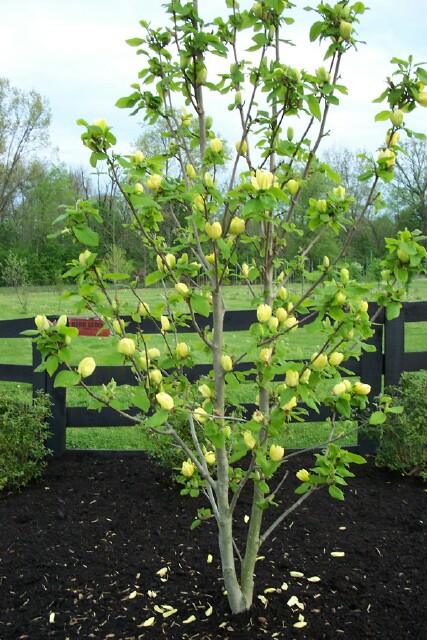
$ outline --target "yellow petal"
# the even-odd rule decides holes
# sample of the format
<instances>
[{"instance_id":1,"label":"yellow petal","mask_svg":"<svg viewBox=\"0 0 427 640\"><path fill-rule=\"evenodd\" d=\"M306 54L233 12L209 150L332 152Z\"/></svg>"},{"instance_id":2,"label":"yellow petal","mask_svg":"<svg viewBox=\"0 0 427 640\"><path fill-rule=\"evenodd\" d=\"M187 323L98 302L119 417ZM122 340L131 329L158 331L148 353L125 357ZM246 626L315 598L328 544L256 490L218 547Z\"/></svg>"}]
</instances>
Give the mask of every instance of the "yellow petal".
<instances>
[{"instance_id":1,"label":"yellow petal","mask_svg":"<svg viewBox=\"0 0 427 640\"><path fill-rule=\"evenodd\" d=\"M339 551L334 551L329 554L333 557L343 557L345 556L345 552Z\"/></svg>"},{"instance_id":2,"label":"yellow petal","mask_svg":"<svg viewBox=\"0 0 427 640\"><path fill-rule=\"evenodd\" d=\"M276 592L276 589L274 588L266 588L265 590L264 588L264 593L269 593Z\"/></svg>"},{"instance_id":3,"label":"yellow petal","mask_svg":"<svg viewBox=\"0 0 427 640\"><path fill-rule=\"evenodd\" d=\"M156 575L159 575L160 577L164 577L166 574L168 570L168 568L166 567L164 567L157 571Z\"/></svg>"},{"instance_id":4,"label":"yellow petal","mask_svg":"<svg viewBox=\"0 0 427 640\"><path fill-rule=\"evenodd\" d=\"M321 578L317 576L313 576L309 578L307 578L307 581L314 583L320 582Z\"/></svg>"},{"instance_id":5,"label":"yellow petal","mask_svg":"<svg viewBox=\"0 0 427 640\"><path fill-rule=\"evenodd\" d=\"M211 605L210 608L209 606L207 610L206 608L205 615L206 617L210 617L212 615L213 611L213 607Z\"/></svg>"},{"instance_id":6,"label":"yellow petal","mask_svg":"<svg viewBox=\"0 0 427 640\"><path fill-rule=\"evenodd\" d=\"M137 591L134 591L130 593L128 597L129 600L134 599L137 595Z\"/></svg>"},{"instance_id":7,"label":"yellow petal","mask_svg":"<svg viewBox=\"0 0 427 640\"><path fill-rule=\"evenodd\" d=\"M287 583L285 582L280 586L281 590L286 591L287 591L289 587Z\"/></svg>"},{"instance_id":8,"label":"yellow petal","mask_svg":"<svg viewBox=\"0 0 427 640\"><path fill-rule=\"evenodd\" d=\"M207 562L208 564L212 563L213 560L213 556L210 554L208 554L207 558Z\"/></svg>"},{"instance_id":9,"label":"yellow petal","mask_svg":"<svg viewBox=\"0 0 427 640\"><path fill-rule=\"evenodd\" d=\"M183 624L189 624L195 621L196 619L197 618L193 615L190 616L190 617L185 620L183 620Z\"/></svg>"},{"instance_id":10,"label":"yellow petal","mask_svg":"<svg viewBox=\"0 0 427 640\"><path fill-rule=\"evenodd\" d=\"M176 613L177 613L177 609L170 609L170 610L165 612L162 614L164 618L170 617Z\"/></svg>"},{"instance_id":11,"label":"yellow petal","mask_svg":"<svg viewBox=\"0 0 427 640\"><path fill-rule=\"evenodd\" d=\"M140 624L139 627L146 627L153 626L155 622L155 618L154 616L149 618Z\"/></svg>"},{"instance_id":12,"label":"yellow petal","mask_svg":"<svg viewBox=\"0 0 427 640\"><path fill-rule=\"evenodd\" d=\"M307 622L304 621L300 621L293 624L293 627L298 628L302 628L306 626L307 626Z\"/></svg>"},{"instance_id":13,"label":"yellow petal","mask_svg":"<svg viewBox=\"0 0 427 640\"><path fill-rule=\"evenodd\" d=\"M49 616L49 623L53 624L55 620L55 613L53 612L51 612Z\"/></svg>"},{"instance_id":14,"label":"yellow petal","mask_svg":"<svg viewBox=\"0 0 427 640\"><path fill-rule=\"evenodd\" d=\"M296 571L291 571L290 574L290 576L296 578L300 578L304 577L304 574L302 572Z\"/></svg>"}]
</instances>

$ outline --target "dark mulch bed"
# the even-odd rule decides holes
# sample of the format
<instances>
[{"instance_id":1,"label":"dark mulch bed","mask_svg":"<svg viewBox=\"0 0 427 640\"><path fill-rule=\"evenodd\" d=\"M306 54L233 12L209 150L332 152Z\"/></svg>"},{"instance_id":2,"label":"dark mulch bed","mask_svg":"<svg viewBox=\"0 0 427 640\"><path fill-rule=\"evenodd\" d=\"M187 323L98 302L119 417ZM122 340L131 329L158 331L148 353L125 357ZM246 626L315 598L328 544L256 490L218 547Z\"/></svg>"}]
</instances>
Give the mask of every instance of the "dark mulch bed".
<instances>
[{"instance_id":1,"label":"dark mulch bed","mask_svg":"<svg viewBox=\"0 0 427 640\"><path fill-rule=\"evenodd\" d=\"M200 501L181 497L164 470L142 457L103 458L67 453L64 458L51 462L44 478L17 494L0 494L0 640L91 639L236 639L275 638L319 640L323 638L368 638L425 640L425 607L425 486L418 480L375 468L373 461L355 469L357 475L346 490L346 502L336 502L322 491L306 502L261 550L262 557L257 564L257 593L251 613L236 617L230 615L222 588L214 525L206 523L194 531L188 530ZM294 628L300 609L286 605L293 594L304 604L303 614L308 624L303 630ZM311 466L312 457L305 455L288 462L292 487L296 469ZM166 618L153 607L173 606L178 612ZM243 531L247 504L238 517L238 530ZM141 624L154 615L154 626L142 628ZM346 552L344 557L332 557L330 553L337 550ZM301 571L305 578L290 577L290 571ZM165 566L169 570L163 579L156 573ZM317 584L305 580L314 575L322 578ZM194 614L196 621L184 625L184 620ZM208 554L213 554L213 563L207 563Z\"/></svg>"}]
</instances>

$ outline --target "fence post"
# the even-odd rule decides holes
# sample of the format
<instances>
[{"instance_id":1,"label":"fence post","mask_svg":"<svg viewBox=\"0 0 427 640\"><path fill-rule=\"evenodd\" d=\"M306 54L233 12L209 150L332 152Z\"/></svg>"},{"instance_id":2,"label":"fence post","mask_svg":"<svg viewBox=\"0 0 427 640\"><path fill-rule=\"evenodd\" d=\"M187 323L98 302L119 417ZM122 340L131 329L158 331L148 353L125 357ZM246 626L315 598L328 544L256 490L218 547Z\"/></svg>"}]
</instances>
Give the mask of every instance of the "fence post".
<instances>
[{"instance_id":1,"label":"fence post","mask_svg":"<svg viewBox=\"0 0 427 640\"><path fill-rule=\"evenodd\" d=\"M41 390L49 395L52 404L51 409L52 415L47 421L50 434L46 440L46 445L52 452L53 457L60 457L65 453L66 447L66 388L53 388L53 378L45 371L41 372L35 372L33 375L33 396L37 390ZM41 363L41 355L34 342L32 347L33 365L33 369L37 368Z\"/></svg>"},{"instance_id":2,"label":"fence post","mask_svg":"<svg viewBox=\"0 0 427 640\"><path fill-rule=\"evenodd\" d=\"M403 364L405 348L404 341L405 319L405 305L403 305L399 317L389 321L386 319L384 325L385 334L384 347L384 374L385 378L384 382L385 386L396 385L399 383L401 375L403 371Z\"/></svg>"},{"instance_id":3,"label":"fence post","mask_svg":"<svg viewBox=\"0 0 427 640\"><path fill-rule=\"evenodd\" d=\"M383 356L382 348L383 324L374 324L374 335L369 339L368 343L375 346L375 351L371 352L364 352L361 357L360 365L360 377L362 382L371 385L370 399L372 400L382 392ZM374 455L376 451L377 447L376 443L369 438L365 433L358 431L358 442L359 452L363 455Z\"/></svg>"}]
</instances>

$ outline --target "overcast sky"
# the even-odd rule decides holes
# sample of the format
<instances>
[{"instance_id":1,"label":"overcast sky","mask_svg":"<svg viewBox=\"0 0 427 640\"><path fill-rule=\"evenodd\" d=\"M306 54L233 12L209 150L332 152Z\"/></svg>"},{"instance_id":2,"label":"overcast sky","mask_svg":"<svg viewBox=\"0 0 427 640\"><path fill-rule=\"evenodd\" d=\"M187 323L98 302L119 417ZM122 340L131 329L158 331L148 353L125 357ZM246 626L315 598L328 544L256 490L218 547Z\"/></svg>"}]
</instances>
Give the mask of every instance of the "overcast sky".
<instances>
[{"instance_id":1,"label":"overcast sky","mask_svg":"<svg viewBox=\"0 0 427 640\"><path fill-rule=\"evenodd\" d=\"M143 34L138 20L150 20L155 27L166 23L161 1L152 0L0 0L0 75L8 78L13 85L24 90L36 89L49 101L52 112L51 140L60 160L75 166L88 166L88 153L80 142L81 128L75 124L80 117L89 121L105 117L119 139L118 150L127 152L138 135L142 116L129 117L129 110L120 110L114 106L117 99L132 92L128 85L137 81L137 73L144 63L144 57L136 55L134 49L125 44L125 40ZM384 80L393 70L389 60L394 56L405 58L412 54L416 62L427 61L427 1L421 0L370 0L370 9L361 19L357 36L368 43L346 57L342 71L342 83L349 87L349 96L342 98L342 107L330 122L335 146L375 151L382 142L386 127L385 123L374 124L374 114L383 107L371 103L385 87ZM309 1L294 0L299 10L292 14L297 20L297 28L291 27L288 35L296 44L296 48L287 48L283 61L311 72L321 64L318 44L310 45L307 26L315 20L316 14L302 11ZM207 103L214 120L214 128L233 143L235 136L233 122L226 111L226 118L217 101ZM216 15L225 16L225 0L199 0L199 11L208 19ZM427 109L421 109L406 121L411 128L427 133ZM253 3L241 0L241 7L248 7Z\"/></svg>"}]
</instances>

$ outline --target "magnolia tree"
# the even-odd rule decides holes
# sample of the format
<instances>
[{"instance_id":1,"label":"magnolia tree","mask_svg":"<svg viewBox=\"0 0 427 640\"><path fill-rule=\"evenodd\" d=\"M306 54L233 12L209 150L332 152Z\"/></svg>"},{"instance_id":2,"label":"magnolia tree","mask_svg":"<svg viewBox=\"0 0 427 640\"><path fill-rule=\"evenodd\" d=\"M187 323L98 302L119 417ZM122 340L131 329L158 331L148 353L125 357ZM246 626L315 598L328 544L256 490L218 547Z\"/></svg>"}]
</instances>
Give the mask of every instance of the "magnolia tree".
<instances>
[{"instance_id":1,"label":"magnolia tree","mask_svg":"<svg viewBox=\"0 0 427 640\"><path fill-rule=\"evenodd\" d=\"M106 272L96 249L101 216L90 203L80 201L57 219L82 248L65 275L78 282L78 311L97 315L112 332L111 344L119 363L131 366L137 382L120 396L114 379L98 392L86 385L97 364L92 356L85 357L76 368L70 365L76 329L67 327L65 315L53 326L42 316L36 317L38 344L43 356L42 368L56 375L55 386L83 386L92 397L91 407L109 406L145 428L170 437L182 451L180 474L185 493L207 497L195 523L207 518L215 518L225 588L233 614L249 609L253 600L255 563L261 546L290 513L317 491L327 489L332 498L342 500L350 463L363 463L363 458L340 448L336 422L367 406L370 387L362 380L350 381L343 366L348 357L358 357L373 332L368 312L369 287L351 280L343 259L356 228L370 208L381 209L381 183L391 181L401 132L415 136L405 122L417 103L426 106L426 71L412 61L392 60L397 67L378 100L388 103L376 118L386 123L385 137L374 157L365 156L366 170L359 178L371 184L357 221L347 219L351 200L336 173L317 159L318 147L327 133L327 117L347 88L340 82L345 54L356 47L356 26L365 9L363 3L318 4L309 40L325 43L324 63L305 71L286 65L292 19L292 4L283 0L266 0L241 8L236 0L225 0L228 16L205 23L198 11L197 0L184 4L175 0L165 5L170 25L156 29L141 20L143 35L127 41L146 61L131 95L120 99L116 106L144 113L148 123L163 122L167 143L165 155L147 157L140 151L124 156L114 150L116 140L107 121L79 122L92 167L105 162L110 179L117 185L132 215L132 228L158 267L147 276L147 285L162 282L163 292L155 309L150 308L135 282L128 284L133 303L109 292L107 281L125 276ZM306 407L316 410L325 405L330 408L329 439L314 457L313 468L297 472L300 485L270 526L263 527L264 509L277 507L275 496L284 486L287 455L281 443L282 435L307 414ZM388 240L379 304L385 306L389 319L398 314L409 273L419 270L426 254L415 232L404 231L395 239ZM236 272L252 296L257 319L251 326L242 347L227 341L224 331L224 289ZM337 184L319 200L310 199L306 217L312 236L295 260L287 256L287 241L294 234L303 234L294 221L294 212L306 181L314 171L326 173ZM233 115L238 126L234 153L228 158L207 106L219 95L228 101L222 118ZM306 269L309 252L328 230L347 232L336 261L326 257L314 272ZM241 492L251 486L253 497L245 541L235 539L232 523ZM307 361L293 362L295 336L309 331L316 334L318 349ZM201 349L212 365L210 373L193 383L187 375ZM258 408L250 417L243 413L239 393L247 386ZM143 327L148 317L158 326L163 346L153 346ZM304 292L291 296L286 285L295 275L307 283ZM177 328L190 324L197 338L190 346L177 335ZM391 408L386 398L372 415L371 424L380 423ZM167 244L161 229L166 217L175 224L171 243ZM217 182L217 172L228 162L228 184L222 189ZM257 257L249 264L241 263L239 256L248 244ZM180 174L168 175L163 170L172 157L180 164ZM300 135L291 127L295 115L302 126ZM138 329L131 332L125 318L130 315ZM208 317L207 329L199 320Z\"/></svg>"}]
</instances>

